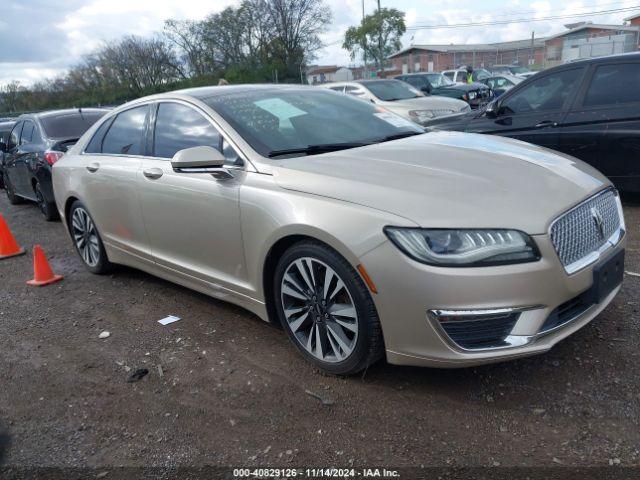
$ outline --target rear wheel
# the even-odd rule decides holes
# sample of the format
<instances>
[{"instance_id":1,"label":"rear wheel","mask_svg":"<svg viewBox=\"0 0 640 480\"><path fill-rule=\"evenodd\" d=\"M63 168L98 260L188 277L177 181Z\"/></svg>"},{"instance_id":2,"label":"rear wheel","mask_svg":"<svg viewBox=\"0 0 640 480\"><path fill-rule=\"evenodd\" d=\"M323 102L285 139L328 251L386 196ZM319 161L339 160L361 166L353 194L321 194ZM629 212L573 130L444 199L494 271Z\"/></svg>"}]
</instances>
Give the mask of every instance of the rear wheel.
<instances>
[{"instance_id":1,"label":"rear wheel","mask_svg":"<svg viewBox=\"0 0 640 480\"><path fill-rule=\"evenodd\" d=\"M113 266L109 261L100 236L93 220L83 203L79 201L75 201L70 208L68 221L70 233L76 249L82 260L86 268L93 273L100 274L109 272Z\"/></svg>"},{"instance_id":2,"label":"rear wheel","mask_svg":"<svg viewBox=\"0 0 640 480\"><path fill-rule=\"evenodd\" d=\"M328 373L340 375L355 374L381 358L384 351L380 324L375 307L368 290L360 277L345 259L326 245L312 241L305 241L295 245L285 252L278 264L275 274L275 301L280 320L290 339L306 359Z\"/></svg>"},{"instance_id":3,"label":"rear wheel","mask_svg":"<svg viewBox=\"0 0 640 480\"><path fill-rule=\"evenodd\" d=\"M10 204L15 205L19 204L23 202L22 198L16 195L15 191L7 172L5 170L4 175L5 191Z\"/></svg>"},{"instance_id":4,"label":"rear wheel","mask_svg":"<svg viewBox=\"0 0 640 480\"><path fill-rule=\"evenodd\" d=\"M42 191L39 183L36 183L35 188L34 187L36 198L37 204L41 212L47 221L51 221L55 220L59 218L57 210L55 204L47 201Z\"/></svg>"}]
</instances>

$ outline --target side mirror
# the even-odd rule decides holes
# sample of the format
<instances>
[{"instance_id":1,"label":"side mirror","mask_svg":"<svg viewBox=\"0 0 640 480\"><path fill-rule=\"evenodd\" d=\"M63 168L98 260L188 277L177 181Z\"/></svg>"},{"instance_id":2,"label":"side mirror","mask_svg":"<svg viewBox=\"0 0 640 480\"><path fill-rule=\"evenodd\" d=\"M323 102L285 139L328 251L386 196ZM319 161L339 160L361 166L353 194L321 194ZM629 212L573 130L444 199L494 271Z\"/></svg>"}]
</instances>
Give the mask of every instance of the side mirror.
<instances>
[{"instance_id":1,"label":"side mirror","mask_svg":"<svg viewBox=\"0 0 640 480\"><path fill-rule=\"evenodd\" d=\"M498 116L499 108L500 108L499 103L496 99L488 104L485 110L485 115L489 118L495 118Z\"/></svg>"},{"instance_id":2,"label":"side mirror","mask_svg":"<svg viewBox=\"0 0 640 480\"><path fill-rule=\"evenodd\" d=\"M223 154L218 150L209 146L199 146L185 149L178 151L171 160L171 164L174 171L181 173L208 173L212 174L217 178L230 178L232 175L223 168L226 160Z\"/></svg>"},{"instance_id":3,"label":"side mirror","mask_svg":"<svg viewBox=\"0 0 640 480\"><path fill-rule=\"evenodd\" d=\"M432 89L430 85L429 85L421 88L421 90L424 94L429 95L431 95Z\"/></svg>"},{"instance_id":4,"label":"side mirror","mask_svg":"<svg viewBox=\"0 0 640 480\"><path fill-rule=\"evenodd\" d=\"M225 158L221 152L214 148L209 146L199 146L185 149L178 151L173 157L171 161L172 167L177 170L192 169L214 169L224 167Z\"/></svg>"}]
</instances>

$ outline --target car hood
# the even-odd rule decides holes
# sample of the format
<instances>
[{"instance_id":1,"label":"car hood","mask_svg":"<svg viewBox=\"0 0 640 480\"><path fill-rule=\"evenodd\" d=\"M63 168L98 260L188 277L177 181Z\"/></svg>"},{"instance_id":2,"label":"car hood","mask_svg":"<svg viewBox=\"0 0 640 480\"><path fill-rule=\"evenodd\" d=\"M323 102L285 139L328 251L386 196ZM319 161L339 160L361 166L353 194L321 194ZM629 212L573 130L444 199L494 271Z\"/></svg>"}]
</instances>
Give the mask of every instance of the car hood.
<instances>
[{"instance_id":1,"label":"car hood","mask_svg":"<svg viewBox=\"0 0 640 480\"><path fill-rule=\"evenodd\" d=\"M554 218L583 199L610 184L603 175L579 160L519 141L498 137L451 132L436 132L370 146L325 154L279 160L273 171L276 183L282 188L351 202L391 213L408 219L423 227L448 228L513 228L532 234L544 234Z\"/></svg>"},{"instance_id":2,"label":"car hood","mask_svg":"<svg viewBox=\"0 0 640 480\"><path fill-rule=\"evenodd\" d=\"M395 101L390 102L384 101L376 102L381 106L393 111L427 110L450 109L448 110L459 111L466 108L466 103L460 100L445 97L425 96L426 97L421 97Z\"/></svg>"}]
</instances>

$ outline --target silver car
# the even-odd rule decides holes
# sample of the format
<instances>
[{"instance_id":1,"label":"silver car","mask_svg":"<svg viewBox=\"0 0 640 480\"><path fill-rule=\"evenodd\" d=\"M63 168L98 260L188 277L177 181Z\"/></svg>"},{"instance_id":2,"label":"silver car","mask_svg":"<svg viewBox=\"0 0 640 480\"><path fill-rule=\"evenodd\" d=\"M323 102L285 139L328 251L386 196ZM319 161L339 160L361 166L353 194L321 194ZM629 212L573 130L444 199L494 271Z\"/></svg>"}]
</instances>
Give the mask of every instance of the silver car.
<instances>
[{"instance_id":1,"label":"silver car","mask_svg":"<svg viewBox=\"0 0 640 480\"><path fill-rule=\"evenodd\" d=\"M399 80L391 79L378 79L374 80L364 80L349 82L338 82L318 85L322 88L326 88L353 96L368 101L417 124L422 125L433 119L450 115L469 112L471 108L467 102L457 99L440 96L426 96L410 85Z\"/></svg>"},{"instance_id":2,"label":"silver car","mask_svg":"<svg viewBox=\"0 0 640 480\"><path fill-rule=\"evenodd\" d=\"M301 355L325 371L336 374L354 374L382 357L395 364L456 367L494 362L544 352L592 320L614 298L621 285L624 258L625 228L618 194L605 177L581 161L511 139L459 133L426 133L408 121L348 96L317 88L289 86L230 86L192 89L143 98L119 107L100 120L52 169L57 206L81 259L90 271L103 274L115 263L128 265L249 309L266 321L279 322Z\"/></svg>"}]
</instances>

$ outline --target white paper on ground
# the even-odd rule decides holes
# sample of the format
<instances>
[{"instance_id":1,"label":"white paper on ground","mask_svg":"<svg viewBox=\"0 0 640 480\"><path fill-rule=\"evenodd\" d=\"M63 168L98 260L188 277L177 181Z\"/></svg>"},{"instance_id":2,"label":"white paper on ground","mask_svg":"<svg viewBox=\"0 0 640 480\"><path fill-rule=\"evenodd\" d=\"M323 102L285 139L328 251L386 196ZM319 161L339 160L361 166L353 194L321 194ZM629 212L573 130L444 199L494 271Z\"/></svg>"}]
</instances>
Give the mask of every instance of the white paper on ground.
<instances>
[{"instance_id":1,"label":"white paper on ground","mask_svg":"<svg viewBox=\"0 0 640 480\"><path fill-rule=\"evenodd\" d=\"M181 318L173 315L170 315L158 321L159 324L165 325L181 320Z\"/></svg>"}]
</instances>

